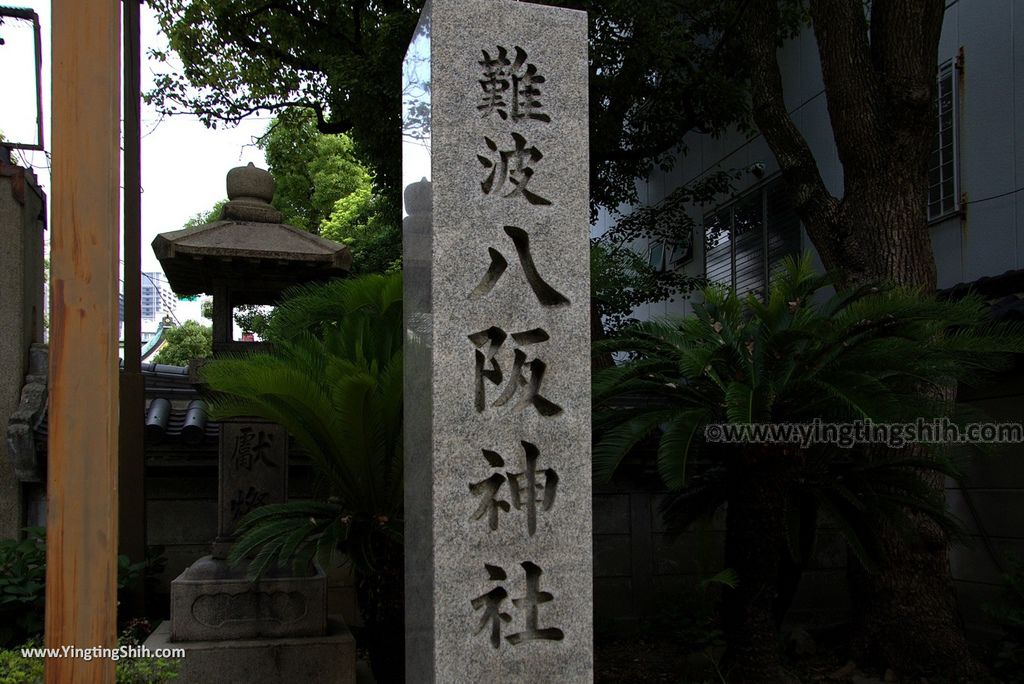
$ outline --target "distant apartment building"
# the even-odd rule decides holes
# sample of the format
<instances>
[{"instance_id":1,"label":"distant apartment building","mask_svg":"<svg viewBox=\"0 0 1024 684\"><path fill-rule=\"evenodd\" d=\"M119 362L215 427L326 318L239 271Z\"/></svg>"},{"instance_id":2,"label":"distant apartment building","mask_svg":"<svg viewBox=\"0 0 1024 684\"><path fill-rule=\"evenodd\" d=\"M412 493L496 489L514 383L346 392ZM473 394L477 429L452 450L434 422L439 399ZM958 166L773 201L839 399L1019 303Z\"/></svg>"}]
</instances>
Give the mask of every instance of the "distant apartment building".
<instances>
[{"instance_id":1,"label":"distant apartment building","mask_svg":"<svg viewBox=\"0 0 1024 684\"><path fill-rule=\"evenodd\" d=\"M143 272L141 283L141 318L145 321L159 321L163 316L173 296L163 273L158 271L156 272Z\"/></svg>"}]
</instances>

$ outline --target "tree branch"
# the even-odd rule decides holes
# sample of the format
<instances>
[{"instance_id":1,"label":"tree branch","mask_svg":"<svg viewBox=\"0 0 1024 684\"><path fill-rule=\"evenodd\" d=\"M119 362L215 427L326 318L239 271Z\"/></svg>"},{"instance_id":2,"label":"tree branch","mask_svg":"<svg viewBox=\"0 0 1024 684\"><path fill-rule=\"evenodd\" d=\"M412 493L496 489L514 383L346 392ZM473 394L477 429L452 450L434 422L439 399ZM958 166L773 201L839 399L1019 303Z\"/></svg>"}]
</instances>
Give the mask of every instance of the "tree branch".
<instances>
[{"instance_id":1,"label":"tree branch","mask_svg":"<svg viewBox=\"0 0 1024 684\"><path fill-rule=\"evenodd\" d=\"M792 192L795 206L826 263L834 262L833 256L841 252L842 237L833 230L839 202L826 188L809 145L795 125L786 108L780 71L777 59L777 38L779 22L777 0L755 0L747 7L741 22L745 29L740 32L751 63L751 84L752 106L755 123L776 157L786 181Z\"/></svg>"},{"instance_id":2,"label":"tree branch","mask_svg":"<svg viewBox=\"0 0 1024 684\"><path fill-rule=\"evenodd\" d=\"M305 13L288 3L277 0L269 0L260 7L247 10L235 15L216 13L213 18L213 23L218 32L256 55L268 55L296 69L310 71L318 71L323 68L319 63L284 50L270 42L253 38L245 29L250 26L260 26L266 24L268 20L261 20L259 15L271 15L276 11L284 14L296 21L303 23L311 34L334 45L339 45L355 55L362 55L362 49L353 43L344 33L336 28L310 18L310 12ZM247 24L243 19L252 22Z\"/></svg>"},{"instance_id":3,"label":"tree branch","mask_svg":"<svg viewBox=\"0 0 1024 684\"><path fill-rule=\"evenodd\" d=\"M667 138L646 146L637 148L628 148L614 147L597 151L592 155L592 159L596 162L637 161L655 157L670 150L681 142L680 140Z\"/></svg>"},{"instance_id":4,"label":"tree branch","mask_svg":"<svg viewBox=\"0 0 1024 684\"><path fill-rule=\"evenodd\" d=\"M325 117L322 105L319 103L312 103L308 105L313 111L316 117L318 131L323 134L339 134L346 133L353 128L353 122L346 120L342 121L328 121Z\"/></svg>"},{"instance_id":5,"label":"tree branch","mask_svg":"<svg viewBox=\"0 0 1024 684\"><path fill-rule=\"evenodd\" d=\"M302 100L260 103L249 107L235 109L230 113L208 109L203 112L203 116L237 125L246 117L264 111L274 112L285 109L296 107L311 109L315 114L317 121L317 128L320 133L337 134L345 133L352 129L352 123L348 121L329 121L325 118L321 103ZM192 103L175 97L171 100L176 102L188 111L159 110L161 114L173 116L193 113L194 107Z\"/></svg>"},{"instance_id":6,"label":"tree branch","mask_svg":"<svg viewBox=\"0 0 1024 684\"><path fill-rule=\"evenodd\" d=\"M810 9L822 70L830 118L838 153L845 169L869 170L875 166L872 159L877 153L883 127L883 118L878 81L874 71L868 39L868 26L861 0L811 0ZM900 31L906 36L907 25Z\"/></svg>"}]
</instances>

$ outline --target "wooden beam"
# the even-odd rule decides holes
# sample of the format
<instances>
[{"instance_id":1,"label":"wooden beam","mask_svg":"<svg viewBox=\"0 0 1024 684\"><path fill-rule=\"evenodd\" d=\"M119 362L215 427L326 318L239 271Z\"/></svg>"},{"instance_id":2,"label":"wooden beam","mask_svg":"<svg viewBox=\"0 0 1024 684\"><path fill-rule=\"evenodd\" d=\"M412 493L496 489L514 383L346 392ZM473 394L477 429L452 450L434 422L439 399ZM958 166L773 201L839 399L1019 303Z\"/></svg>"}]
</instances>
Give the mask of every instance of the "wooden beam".
<instances>
[{"instance_id":1,"label":"wooden beam","mask_svg":"<svg viewBox=\"0 0 1024 684\"><path fill-rule=\"evenodd\" d=\"M144 420L144 380L141 374L141 197L140 74L141 57L140 34L140 0L124 0L123 5L123 63L124 165L123 176L124 198L123 240L124 336L124 365L121 378L120 415L119 509L120 551L133 562L145 561L146 551ZM132 615L145 615L145 582L140 579L136 586L128 588L122 597L122 609Z\"/></svg>"},{"instance_id":2,"label":"wooden beam","mask_svg":"<svg viewBox=\"0 0 1024 684\"><path fill-rule=\"evenodd\" d=\"M124 366L128 372L140 372L141 356L141 227L140 76L141 51L140 42L140 0L125 0L123 21L124 29L123 53L124 57L124 236L124 333L125 337Z\"/></svg>"},{"instance_id":3,"label":"wooden beam","mask_svg":"<svg viewBox=\"0 0 1024 684\"><path fill-rule=\"evenodd\" d=\"M53 0L52 59L53 146L52 153L51 317L48 470L48 521L45 643L48 647L113 648L116 639L118 394L118 343L117 339L119 226L120 4L117 0ZM46 661L45 679L48 684L114 682L114 662L106 658L51 658Z\"/></svg>"}]
</instances>

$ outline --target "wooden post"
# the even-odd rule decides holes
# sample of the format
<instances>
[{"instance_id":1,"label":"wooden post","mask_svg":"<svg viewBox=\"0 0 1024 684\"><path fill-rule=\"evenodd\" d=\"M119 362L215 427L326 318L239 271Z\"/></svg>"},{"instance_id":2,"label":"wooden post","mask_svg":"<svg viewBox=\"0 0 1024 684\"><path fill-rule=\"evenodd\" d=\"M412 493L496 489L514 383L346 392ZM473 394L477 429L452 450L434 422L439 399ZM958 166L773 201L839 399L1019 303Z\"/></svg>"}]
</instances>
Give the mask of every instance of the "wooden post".
<instances>
[{"instance_id":1,"label":"wooden post","mask_svg":"<svg viewBox=\"0 0 1024 684\"><path fill-rule=\"evenodd\" d=\"M140 80L140 0L125 0L123 4L124 154L123 185L124 189L123 222L124 365L121 374L120 419L119 506L120 552L134 562L145 561L146 550L144 419L144 380L141 373L141 247ZM145 615L145 583L141 581L122 594L123 608L129 616Z\"/></svg>"},{"instance_id":2,"label":"wooden post","mask_svg":"<svg viewBox=\"0 0 1024 684\"><path fill-rule=\"evenodd\" d=\"M119 226L120 4L117 0L54 0L52 43L53 156L52 161L51 312L46 615L46 647L113 647L116 639L118 370L117 334ZM48 658L45 671L47 684L114 682L114 661L102 658Z\"/></svg>"}]
</instances>

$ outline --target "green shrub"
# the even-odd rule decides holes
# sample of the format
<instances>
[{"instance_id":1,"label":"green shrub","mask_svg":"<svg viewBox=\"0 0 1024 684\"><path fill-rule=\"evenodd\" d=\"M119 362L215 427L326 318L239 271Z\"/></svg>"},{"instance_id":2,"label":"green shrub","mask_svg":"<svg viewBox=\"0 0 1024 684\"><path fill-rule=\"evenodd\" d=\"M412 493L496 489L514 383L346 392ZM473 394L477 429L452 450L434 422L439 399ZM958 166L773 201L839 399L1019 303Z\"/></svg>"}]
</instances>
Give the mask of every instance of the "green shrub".
<instances>
[{"instance_id":1,"label":"green shrub","mask_svg":"<svg viewBox=\"0 0 1024 684\"><path fill-rule=\"evenodd\" d=\"M23 658L20 652L21 647L9 649L0 650L0 684L33 684L43 682L44 660L35 658ZM37 642L30 645L38 645Z\"/></svg>"},{"instance_id":2,"label":"green shrub","mask_svg":"<svg viewBox=\"0 0 1024 684\"><path fill-rule=\"evenodd\" d=\"M175 659L135 658L117 660L116 665L116 684L157 684L176 680L180 663ZM21 655L21 648L42 646L40 639L33 639L25 643L11 649L0 649L0 684L42 684L44 674L44 658L26 658ZM118 640L119 645L140 645L143 635L140 631L149 632L149 625L143 621L132 623L121 635Z\"/></svg>"},{"instance_id":3,"label":"green shrub","mask_svg":"<svg viewBox=\"0 0 1024 684\"><path fill-rule=\"evenodd\" d=\"M118 661L116 668L116 684L156 684L175 680L178 674L179 664L178 660L151 658L138 658Z\"/></svg>"},{"instance_id":4,"label":"green shrub","mask_svg":"<svg viewBox=\"0 0 1024 684\"><path fill-rule=\"evenodd\" d=\"M44 616L45 580L45 529L37 527L26 528L26 537L21 540L0 540L0 646L8 645L42 633ZM0 667L0 672L7 671Z\"/></svg>"},{"instance_id":5,"label":"green shrub","mask_svg":"<svg viewBox=\"0 0 1024 684\"><path fill-rule=\"evenodd\" d=\"M44 622L46 558L45 543L46 533L43 527L30 527L25 529L25 539L0 541L0 647L9 646L42 635ZM159 566L163 559L157 558L132 564L127 556L118 556L118 589L122 590L140 581L148 569Z\"/></svg>"}]
</instances>

